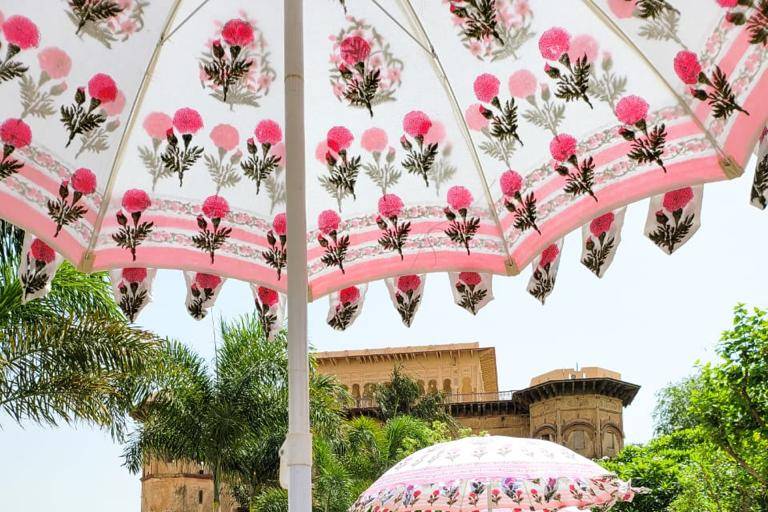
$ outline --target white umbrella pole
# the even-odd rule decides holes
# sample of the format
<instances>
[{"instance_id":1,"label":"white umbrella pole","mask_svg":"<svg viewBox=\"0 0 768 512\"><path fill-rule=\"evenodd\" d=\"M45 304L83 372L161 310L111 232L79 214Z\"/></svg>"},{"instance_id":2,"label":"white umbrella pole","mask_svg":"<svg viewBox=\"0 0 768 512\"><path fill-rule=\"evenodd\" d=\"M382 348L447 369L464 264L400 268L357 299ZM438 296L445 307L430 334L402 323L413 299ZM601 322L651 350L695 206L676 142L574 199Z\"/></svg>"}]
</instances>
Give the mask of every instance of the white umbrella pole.
<instances>
[{"instance_id":1,"label":"white umbrella pole","mask_svg":"<svg viewBox=\"0 0 768 512\"><path fill-rule=\"evenodd\" d=\"M311 484L312 444L309 415L309 380L307 334L307 302L308 292L306 227L304 123L303 18L303 0L285 0L285 25L284 29L285 59L285 117L287 158L286 163L287 223L288 325L289 403L289 433L286 440L284 457L288 470L287 480L290 512L311 512Z\"/></svg>"}]
</instances>

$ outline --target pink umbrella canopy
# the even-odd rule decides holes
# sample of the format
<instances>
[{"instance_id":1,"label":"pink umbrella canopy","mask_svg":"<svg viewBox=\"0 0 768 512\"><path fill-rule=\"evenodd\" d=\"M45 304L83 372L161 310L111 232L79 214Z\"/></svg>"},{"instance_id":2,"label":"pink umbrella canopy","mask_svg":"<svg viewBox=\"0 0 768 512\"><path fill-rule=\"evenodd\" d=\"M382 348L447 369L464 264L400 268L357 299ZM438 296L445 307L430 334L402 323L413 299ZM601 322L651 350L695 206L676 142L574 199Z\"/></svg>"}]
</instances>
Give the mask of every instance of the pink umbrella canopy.
<instances>
[{"instance_id":1,"label":"pink umbrella canopy","mask_svg":"<svg viewBox=\"0 0 768 512\"><path fill-rule=\"evenodd\" d=\"M466 438L425 448L409 456L388 471L359 497L357 502L350 508L350 512L406 512L424 510L435 510L445 512L472 510L505 512L608 509L618 502L633 500L636 490L597 464L558 444L546 441L498 436Z\"/></svg>"},{"instance_id":2,"label":"pink umbrella canopy","mask_svg":"<svg viewBox=\"0 0 768 512\"><path fill-rule=\"evenodd\" d=\"M556 10L537 0L349 1L316 0L304 28L306 187L309 296L331 295L330 325L343 330L359 314L368 281L390 278L393 303L406 324L410 325L427 273L449 272L456 302L473 314L490 299L492 275L515 275L531 263L528 291L543 302L554 286L563 236L582 226L582 264L601 277L619 246L624 205L652 196L645 233L661 249L671 254L698 229L704 183L740 176L766 121L768 5L764 2L629 0L564 1ZM287 274L286 167L284 57L282 1L98 0L49 2L0 0L4 56L0 68L0 137L5 146L0 171L0 216L17 224L83 270L172 268L187 271L189 312L200 319L213 302L225 277L253 282L257 306L259 286L284 294ZM762 158L751 200L762 209L768 196L768 161ZM131 291L148 285L115 273L117 297L135 302ZM125 308L132 318L140 305Z\"/></svg>"}]
</instances>

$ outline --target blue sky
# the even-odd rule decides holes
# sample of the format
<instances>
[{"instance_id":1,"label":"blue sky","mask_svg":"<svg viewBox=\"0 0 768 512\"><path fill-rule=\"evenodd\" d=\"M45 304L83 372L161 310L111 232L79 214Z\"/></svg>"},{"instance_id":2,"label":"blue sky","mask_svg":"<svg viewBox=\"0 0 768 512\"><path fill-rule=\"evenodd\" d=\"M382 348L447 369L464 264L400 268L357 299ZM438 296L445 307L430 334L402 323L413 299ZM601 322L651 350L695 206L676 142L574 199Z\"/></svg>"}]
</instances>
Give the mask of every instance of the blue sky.
<instances>
[{"instance_id":1,"label":"blue sky","mask_svg":"<svg viewBox=\"0 0 768 512\"><path fill-rule=\"evenodd\" d=\"M556 289L544 308L524 291L530 270L517 277L494 279L495 300L474 318L453 304L446 274L428 276L424 303L411 329L403 328L382 283L371 285L363 313L346 333L336 333L325 324L327 298L310 305L310 341L318 350L330 350L476 341L483 346L496 346L500 388L509 390L525 387L532 376L554 368L598 365L621 372L624 379L643 387L624 417L627 442L642 442L651 437L654 395L658 389L689 374L697 360L711 360L720 332L729 327L732 306L739 302L768 307L764 273L765 244L768 216L748 204L750 177L705 187L702 227L692 240L672 256L667 256L641 235L648 201L630 206L616 260L601 281L579 264L580 235L574 232L566 240ZM4 510L23 510L27 512L136 512L140 506L140 480L121 467L121 447L114 444L107 434L82 425L52 429L29 426L22 429L0 415L0 498ZM164 271L157 276L155 300L139 318L140 325L182 340L210 358L216 321L250 311L253 302L247 285L229 280L212 314L200 323L191 319L184 310L184 282L181 272Z\"/></svg>"}]
</instances>

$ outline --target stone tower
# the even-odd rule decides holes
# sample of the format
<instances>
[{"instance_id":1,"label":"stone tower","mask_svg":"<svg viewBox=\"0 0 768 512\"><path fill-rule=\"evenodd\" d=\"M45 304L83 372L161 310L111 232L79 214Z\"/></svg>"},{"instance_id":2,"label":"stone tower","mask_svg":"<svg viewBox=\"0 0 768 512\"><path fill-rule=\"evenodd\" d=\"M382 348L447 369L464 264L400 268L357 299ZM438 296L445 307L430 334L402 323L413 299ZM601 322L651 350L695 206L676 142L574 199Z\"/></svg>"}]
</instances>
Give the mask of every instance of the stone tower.
<instances>
[{"instance_id":1,"label":"stone tower","mask_svg":"<svg viewBox=\"0 0 768 512\"><path fill-rule=\"evenodd\" d=\"M152 457L144 467L142 477L141 512L210 512L213 507L213 482L212 475L203 465L187 461L166 462ZM222 501L221 508L222 512L238 512L237 503L230 497L226 490L222 490Z\"/></svg>"}]
</instances>

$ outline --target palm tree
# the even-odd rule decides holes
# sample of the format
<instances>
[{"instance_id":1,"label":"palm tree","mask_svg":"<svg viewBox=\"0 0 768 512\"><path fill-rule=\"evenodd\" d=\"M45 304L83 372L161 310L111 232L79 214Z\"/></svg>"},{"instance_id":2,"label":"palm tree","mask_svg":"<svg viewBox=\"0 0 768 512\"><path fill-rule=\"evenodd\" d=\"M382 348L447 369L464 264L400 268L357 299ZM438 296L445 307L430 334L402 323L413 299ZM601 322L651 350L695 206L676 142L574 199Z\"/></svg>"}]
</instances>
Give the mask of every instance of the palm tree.
<instances>
[{"instance_id":1,"label":"palm tree","mask_svg":"<svg viewBox=\"0 0 768 512\"><path fill-rule=\"evenodd\" d=\"M142 407L138 416L142 423L131 436L124 455L126 464L131 471L138 472L149 455L169 460L187 459L205 464L212 473L214 488L214 510L220 510L222 484L226 483L241 504L258 511L264 492L273 493L278 484L279 450L287 432L288 417L287 362L287 346L284 332L271 342L267 340L256 315L247 315L236 320L221 323L222 344L217 350L213 367L209 370L201 358L179 343L169 343L165 351L164 361L154 384L156 392ZM343 419L343 408L348 402L348 396L335 379L313 373L310 384L311 416L314 434L329 439L339 436Z\"/></svg>"},{"instance_id":2,"label":"palm tree","mask_svg":"<svg viewBox=\"0 0 768 512\"><path fill-rule=\"evenodd\" d=\"M21 304L21 286L18 276L23 232L9 223L0 220L0 411L19 424L30 422L52 425L85 421L109 429L118 439L124 433L126 424L126 414L135 400L140 400L146 390L136 384L135 377L142 374L151 364L159 346L155 336L130 326L119 311L111 295L110 286L104 273L84 275L65 263L59 270L52 284L52 291L47 297Z\"/></svg>"}]
</instances>

